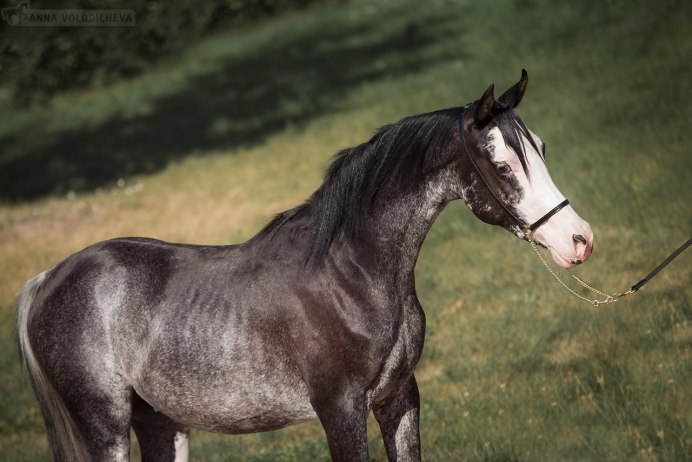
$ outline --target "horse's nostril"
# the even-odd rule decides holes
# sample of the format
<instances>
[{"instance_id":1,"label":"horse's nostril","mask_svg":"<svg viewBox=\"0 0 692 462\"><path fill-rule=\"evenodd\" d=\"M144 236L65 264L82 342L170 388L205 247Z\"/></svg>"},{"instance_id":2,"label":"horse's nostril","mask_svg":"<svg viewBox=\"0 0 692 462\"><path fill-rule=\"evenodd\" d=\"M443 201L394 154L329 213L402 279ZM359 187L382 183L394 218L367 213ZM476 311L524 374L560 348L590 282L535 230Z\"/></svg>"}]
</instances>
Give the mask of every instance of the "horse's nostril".
<instances>
[{"instance_id":1,"label":"horse's nostril","mask_svg":"<svg viewBox=\"0 0 692 462\"><path fill-rule=\"evenodd\" d=\"M587 242L583 235L579 234L576 234L572 236L574 241L582 244L586 246Z\"/></svg>"}]
</instances>

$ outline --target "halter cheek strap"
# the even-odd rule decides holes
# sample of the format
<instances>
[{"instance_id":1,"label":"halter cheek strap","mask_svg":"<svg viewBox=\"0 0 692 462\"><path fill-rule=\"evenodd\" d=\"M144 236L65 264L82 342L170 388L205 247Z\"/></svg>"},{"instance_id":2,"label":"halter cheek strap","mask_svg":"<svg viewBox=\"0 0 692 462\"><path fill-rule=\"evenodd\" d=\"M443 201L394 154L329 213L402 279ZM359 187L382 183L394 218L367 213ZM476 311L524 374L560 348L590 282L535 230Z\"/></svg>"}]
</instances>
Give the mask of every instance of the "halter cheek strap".
<instances>
[{"instance_id":1,"label":"halter cheek strap","mask_svg":"<svg viewBox=\"0 0 692 462\"><path fill-rule=\"evenodd\" d=\"M506 213L519 227L526 235L527 237L563 208L570 203L567 199L564 200L533 223L529 224L514 214L495 192L488 182L470 153L467 146L464 133L465 111L460 118L460 132L465 154L481 180L494 199L502 208Z\"/></svg>"}]
</instances>

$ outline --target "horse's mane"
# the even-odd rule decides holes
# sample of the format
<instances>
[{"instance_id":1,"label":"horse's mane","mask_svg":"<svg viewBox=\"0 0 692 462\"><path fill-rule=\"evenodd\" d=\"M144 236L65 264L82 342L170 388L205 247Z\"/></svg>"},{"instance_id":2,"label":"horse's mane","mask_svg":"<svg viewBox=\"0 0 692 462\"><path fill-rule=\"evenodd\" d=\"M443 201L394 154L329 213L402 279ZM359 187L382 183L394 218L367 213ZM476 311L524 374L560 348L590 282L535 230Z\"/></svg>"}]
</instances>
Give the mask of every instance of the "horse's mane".
<instances>
[{"instance_id":1,"label":"horse's mane","mask_svg":"<svg viewBox=\"0 0 692 462\"><path fill-rule=\"evenodd\" d=\"M362 144L342 150L335 155L325 174L323 184L302 204L275 216L256 237L271 240L276 232L297 217L308 213L313 224L310 228L312 233L306 263L318 263L323 260L334 240L340 236L357 240L362 218L371 211L380 193L387 185L396 184L400 193L410 192L420 184L426 174L436 170L449 156L444 156L445 150L458 148L458 144L451 141L458 138L459 122L466 108L458 107L405 118L397 122L380 128L370 140ZM524 135L534 144L525 126L511 110L498 113L497 123L508 145L515 150L521 159L522 165L526 166L523 140Z\"/></svg>"}]
</instances>

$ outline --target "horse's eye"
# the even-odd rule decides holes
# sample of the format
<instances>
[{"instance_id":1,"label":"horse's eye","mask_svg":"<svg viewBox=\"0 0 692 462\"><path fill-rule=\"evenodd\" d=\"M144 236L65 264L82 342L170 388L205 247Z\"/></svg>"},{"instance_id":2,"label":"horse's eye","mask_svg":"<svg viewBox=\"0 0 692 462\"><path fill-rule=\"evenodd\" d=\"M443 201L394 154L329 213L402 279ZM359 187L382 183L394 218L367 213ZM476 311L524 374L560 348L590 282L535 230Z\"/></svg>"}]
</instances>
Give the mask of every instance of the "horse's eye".
<instances>
[{"instance_id":1,"label":"horse's eye","mask_svg":"<svg viewBox=\"0 0 692 462\"><path fill-rule=\"evenodd\" d=\"M510 166L506 163L501 163L496 166L497 173L504 175L509 174L512 170Z\"/></svg>"}]
</instances>

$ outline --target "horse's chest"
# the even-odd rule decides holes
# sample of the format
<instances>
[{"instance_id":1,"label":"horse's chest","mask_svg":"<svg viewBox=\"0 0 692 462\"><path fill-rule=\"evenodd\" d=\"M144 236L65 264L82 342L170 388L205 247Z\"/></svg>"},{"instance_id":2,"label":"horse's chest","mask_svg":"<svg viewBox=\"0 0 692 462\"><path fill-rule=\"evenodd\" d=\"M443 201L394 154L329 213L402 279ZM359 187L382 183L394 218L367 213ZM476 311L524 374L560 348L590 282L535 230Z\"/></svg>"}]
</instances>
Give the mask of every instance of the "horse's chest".
<instances>
[{"instance_id":1,"label":"horse's chest","mask_svg":"<svg viewBox=\"0 0 692 462\"><path fill-rule=\"evenodd\" d=\"M413 372L422 352L425 330L425 316L417 300L405 305L402 320L395 342L384 362L381 372L374 388L368 392L371 401L386 395Z\"/></svg>"}]
</instances>

